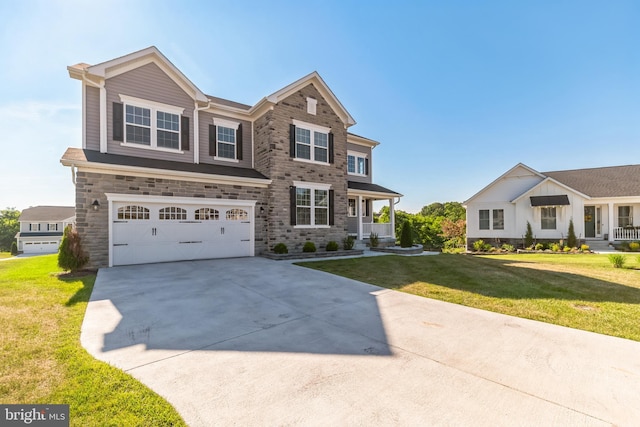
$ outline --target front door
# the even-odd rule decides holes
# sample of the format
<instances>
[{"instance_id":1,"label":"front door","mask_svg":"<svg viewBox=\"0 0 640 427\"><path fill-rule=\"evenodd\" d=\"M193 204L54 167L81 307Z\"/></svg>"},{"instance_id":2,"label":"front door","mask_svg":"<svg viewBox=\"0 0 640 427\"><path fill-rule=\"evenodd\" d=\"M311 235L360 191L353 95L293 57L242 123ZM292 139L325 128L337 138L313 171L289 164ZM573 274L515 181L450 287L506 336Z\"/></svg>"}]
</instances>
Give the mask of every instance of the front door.
<instances>
[{"instance_id":1,"label":"front door","mask_svg":"<svg viewBox=\"0 0 640 427\"><path fill-rule=\"evenodd\" d=\"M585 206L584 209L585 238L596 238L596 210L595 206Z\"/></svg>"}]
</instances>

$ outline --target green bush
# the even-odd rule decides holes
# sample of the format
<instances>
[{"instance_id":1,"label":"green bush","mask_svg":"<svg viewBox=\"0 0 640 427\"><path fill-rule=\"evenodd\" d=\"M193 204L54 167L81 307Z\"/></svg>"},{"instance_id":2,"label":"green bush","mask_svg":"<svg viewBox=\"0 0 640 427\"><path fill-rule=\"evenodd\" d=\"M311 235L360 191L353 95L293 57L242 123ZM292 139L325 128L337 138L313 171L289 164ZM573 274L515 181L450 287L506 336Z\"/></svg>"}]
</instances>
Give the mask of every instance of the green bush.
<instances>
[{"instance_id":1,"label":"green bush","mask_svg":"<svg viewBox=\"0 0 640 427\"><path fill-rule=\"evenodd\" d=\"M277 254L288 254L288 250L287 246L283 243L279 243L275 245L273 251Z\"/></svg>"},{"instance_id":2,"label":"green bush","mask_svg":"<svg viewBox=\"0 0 640 427\"><path fill-rule=\"evenodd\" d=\"M588 252L590 248L589 245L583 244L582 244L580 248L581 251L584 252Z\"/></svg>"},{"instance_id":3,"label":"green bush","mask_svg":"<svg viewBox=\"0 0 640 427\"><path fill-rule=\"evenodd\" d=\"M535 246L535 250L540 251L540 250L544 250L545 249L545 245L542 243L537 243Z\"/></svg>"},{"instance_id":4,"label":"green bush","mask_svg":"<svg viewBox=\"0 0 640 427\"><path fill-rule=\"evenodd\" d=\"M10 248L11 255L15 255L14 256L18 254L17 244L16 241L13 241L11 244L11 250Z\"/></svg>"},{"instance_id":5,"label":"green bush","mask_svg":"<svg viewBox=\"0 0 640 427\"><path fill-rule=\"evenodd\" d=\"M620 249L625 252L630 250L630 243L628 241L624 241L620 243Z\"/></svg>"},{"instance_id":6,"label":"green bush","mask_svg":"<svg viewBox=\"0 0 640 427\"><path fill-rule=\"evenodd\" d=\"M303 252L316 252L316 248L314 243L310 241L308 241L304 244L303 248Z\"/></svg>"},{"instance_id":7,"label":"green bush","mask_svg":"<svg viewBox=\"0 0 640 427\"><path fill-rule=\"evenodd\" d=\"M568 232L567 239L567 247L572 248L577 246L577 239L575 233L573 221L574 220L570 219Z\"/></svg>"},{"instance_id":8,"label":"green bush","mask_svg":"<svg viewBox=\"0 0 640 427\"><path fill-rule=\"evenodd\" d=\"M608 257L609 261L610 261L614 268L622 268L624 265L626 261L626 257L620 254L610 254Z\"/></svg>"},{"instance_id":9,"label":"green bush","mask_svg":"<svg viewBox=\"0 0 640 427\"><path fill-rule=\"evenodd\" d=\"M513 245L505 243L506 244L503 244L501 248L506 251L509 252L513 252L515 251L515 247Z\"/></svg>"},{"instance_id":10,"label":"green bush","mask_svg":"<svg viewBox=\"0 0 640 427\"><path fill-rule=\"evenodd\" d=\"M80 238L76 230L70 224L65 228L58 255L58 266L64 270L74 272L81 269L88 261L89 259L84 252L81 245Z\"/></svg>"},{"instance_id":11,"label":"green bush","mask_svg":"<svg viewBox=\"0 0 640 427\"><path fill-rule=\"evenodd\" d=\"M640 250L640 243L636 242L630 242L628 245L629 250L633 252L636 252Z\"/></svg>"},{"instance_id":12,"label":"green bush","mask_svg":"<svg viewBox=\"0 0 640 427\"><path fill-rule=\"evenodd\" d=\"M478 240L473 243L473 247L474 251L484 251L485 249L485 243L482 239Z\"/></svg>"},{"instance_id":13,"label":"green bush","mask_svg":"<svg viewBox=\"0 0 640 427\"><path fill-rule=\"evenodd\" d=\"M333 241L329 241L326 246L326 251L337 251L339 248L339 246L337 242Z\"/></svg>"},{"instance_id":14,"label":"green bush","mask_svg":"<svg viewBox=\"0 0 640 427\"><path fill-rule=\"evenodd\" d=\"M354 246L355 242L355 238L352 236L348 236L343 239L343 248L346 250L352 250Z\"/></svg>"},{"instance_id":15,"label":"green bush","mask_svg":"<svg viewBox=\"0 0 640 427\"><path fill-rule=\"evenodd\" d=\"M370 236L369 237L369 242L371 247L378 247L379 243L379 237L377 233L371 232Z\"/></svg>"},{"instance_id":16,"label":"green bush","mask_svg":"<svg viewBox=\"0 0 640 427\"><path fill-rule=\"evenodd\" d=\"M406 248L414 246L413 245L413 239L412 234L411 225L409 221L405 221L402 226L401 236L400 241L400 245L402 248Z\"/></svg>"},{"instance_id":17,"label":"green bush","mask_svg":"<svg viewBox=\"0 0 640 427\"><path fill-rule=\"evenodd\" d=\"M563 248L563 252L568 253L566 252L570 252L572 251L572 247L568 246L566 246Z\"/></svg>"},{"instance_id":18,"label":"green bush","mask_svg":"<svg viewBox=\"0 0 640 427\"><path fill-rule=\"evenodd\" d=\"M553 243L550 249L554 252L559 252L561 250L561 246L557 243Z\"/></svg>"},{"instance_id":19,"label":"green bush","mask_svg":"<svg viewBox=\"0 0 640 427\"><path fill-rule=\"evenodd\" d=\"M532 231L531 224L527 221L526 231L524 239L524 244L526 248L529 248L533 246L533 235Z\"/></svg>"}]
</instances>

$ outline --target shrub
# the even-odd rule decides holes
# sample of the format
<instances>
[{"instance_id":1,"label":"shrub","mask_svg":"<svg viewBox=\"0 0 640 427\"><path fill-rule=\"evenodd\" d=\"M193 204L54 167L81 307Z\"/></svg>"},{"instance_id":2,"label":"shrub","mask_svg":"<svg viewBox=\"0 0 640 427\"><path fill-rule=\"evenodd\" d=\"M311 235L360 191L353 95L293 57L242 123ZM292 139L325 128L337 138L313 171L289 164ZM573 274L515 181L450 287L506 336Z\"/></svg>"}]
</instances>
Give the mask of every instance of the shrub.
<instances>
[{"instance_id":1,"label":"shrub","mask_svg":"<svg viewBox=\"0 0 640 427\"><path fill-rule=\"evenodd\" d=\"M532 247L533 245L533 236L532 231L531 224L527 221L526 231L524 239L524 244L526 248Z\"/></svg>"},{"instance_id":2,"label":"shrub","mask_svg":"<svg viewBox=\"0 0 640 427\"><path fill-rule=\"evenodd\" d=\"M348 236L343 239L343 248L346 250L352 250L354 246L355 242L355 238L352 236Z\"/></svg>"},{"instance_id":3,"label":"shrub","mask_svg":"<svg viewBox=\"0 0 640 427\"><path fill-rule=\"evenodd\" d=\"M620 243L620 249L623 251L629 251L630 249L630 243L628 241L624 241Z\"/></svg>"},{"instance_id":4,"label":"shrub","mask_svg":"<svg viewBox=\"0 0 640 427\"><path fill-rule=\"evenodd\" d=\"M545 245L541 243L538 243L536 244L534 249L538 251L543 250L545 249Z\"/></svg>"},{"instance_id":5,"label":"shrub","mask_svg":"<svg viewBox=\"0 0 640 427\"><path fill-rule=\"evenodd\" d=\"M629 250L635 252L637 252L639 249L640 251L640 243L636 242L630 242L628 245Z\"/></svg>"},{"instance_id":6,"label":"shrub","mask_svg":"<svg viewBox=\"0 0 640 427\"><path fill-rule=\"evenodd\" d=\"M485 242L482 240L478 240L473 243L473 249L476 251L484 251L485 249Z\"/></svg>"},{"instance_id":7,"label":"shrub","mask_svg":"<svg viewBox=\"0 0 640 427\"><path fill-rule=\"evenodd\" d=\"M411 225L409 221L405 221L402 226L401 236L400 241L400 245L402 248L406 248L414 246L413 245L413 239L412 234Z\"/></svg>"},{"instance_id":8,"label":"shrub","mask_svg":"<svg viewBox=\"0 0 640 427\"><path fill-rule=\"evenodd\" d=\"M17 245L16 241L12 241L11 246L11 250L10 248L11 255L17 255L18 252Z\"/></svg>"},{"instance_id":9,"label":"shrub","mask_svg":"<svg viewBox=\"0 0 640 427\"><path fill-rule=\"evenodd\" d=\"M288 254L288 250L287 246L283 243L279 243L275 245L273 251L277 254Z\"/></svg>"},{"instance_id":10,"label":"shrub","mask_svg":"<svg viewBox=\"0 0 640 427\"><path fill-rule=\"evenodd\" d=\"M509 252L513 252L515 251L515 247L513 245L505 243L506 244L503 244L501 248L506 251Z\"/></svg>"},{"instance_id":11,"label":"shrub","mask_svg":"<svg viewBox=\"0 0 640 427\"><path fill-rule=\"evenodd\" d=\"M337 251L339 248L339 246L337 242L333 241L329 241L326 246L326 251Z\"/></svg>"},{"instance_id":12,"label":"shrub","mask_svg":"<svg viewBox=\"0 0 640 427\"><path fill-rule=\"evenodd\" d=\"M560 245L557 243L553 243L550 249L554 252L559 252L561 249Z\"/></svg>"},{"instance_id":13,"label":"shrub","mask_svg":"<svg viewBox=\"0 0 640 427\"><path fill-rule=\"evenodd\" d=\"M581 251L584 252L588 252L590 248L589 245L583 244L582 244L580 248Z\"/></svg>"},{"instance_id":14,"label":"shrub","mask_svg":"<svg viewBox=\"0 0 640 427\"><path fill-rule=\"evenodd\" d=\"M577 246L577 239L575 233L573 221L574 220L570 219L568 232L567 239L567 247L572 248Z\"/></svg>"},{"instance_id":15,"label":"shrub","mask_svg":"<svg viewBox=\"0 0 640 427\"><path fill-rule=\"evenodd\" d=\"M70 225L65 228L58 255L58 266L64 270L74 272L81 269L88 261L88 258L82 248L79 235L78 235L77 230Z\"/></svg>"},{"instance_id":16,"label":"shrub","mask_svg":"<svg viewBox=\"0 0 640 427\"><path fill-rule=\"evenodd\" d=\"M369 239L370 245L372 247L378 247L379 243L379 237L377 233L371 232Z\"/></svg>"},{"instance_id":17,"label":"shrub","mask_svg":"<svg viewBox=\"0 0 640 427\"><path fill-rule=\"evenodd\" d=\"M610 254L608 257L609 261L610 261L614 268L622 268L624 265L626 261L626 257L620 254Z\"/></svg>"},{"instance_id":18,"label":"shrub","mask_svg":"<svg viewBox=\"0 0 640 427\"><path fill-rule=\"evenodd\" d=\"M570 252L572 251L572 247L568 246L565 246L563 249L564 252Z\"/></svg>"},{"instance_id":19,"label":"shrub","mask_svg":"<svg viewBox=\"0 0 640 427\"><path fill-rule=\"evenodd\" d=\"M316 252L316 248L314 243L310 241L306 241L303 247L303 252Z\"/></svg>"}]
</instances>

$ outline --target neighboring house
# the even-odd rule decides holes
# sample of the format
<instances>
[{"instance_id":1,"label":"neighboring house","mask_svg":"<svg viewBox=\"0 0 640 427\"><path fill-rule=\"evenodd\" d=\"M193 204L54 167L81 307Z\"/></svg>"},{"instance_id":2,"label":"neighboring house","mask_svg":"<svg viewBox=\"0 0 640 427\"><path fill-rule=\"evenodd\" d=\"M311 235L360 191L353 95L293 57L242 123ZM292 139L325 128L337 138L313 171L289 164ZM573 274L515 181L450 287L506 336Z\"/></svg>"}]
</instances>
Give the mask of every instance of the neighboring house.
<instances>
[{"instance_id":1,"label":"neighboring house","mask_svg":"<svg viewBox=\"0 0 640 427\"><path fill-rule=\"evenodd\" d=\"M491 183L464 203L467 213L467 246L471 247L474 241L481 239L491 243L509 243L521 246L526 230L527 220L531 225L536 241L558 241L567 237L570 220L573 220L575 233L579 239L617 241L640 240L640 220L634 220L634 212L640 212L640 165L636 165L544 172L540 172L520 163Z\"/></svg>"},{"instance_id":2,"label":"neighboring house","mask_svg":"<svg viewBox=\"0 0 640 427\"><path fill-rule=\"evenodd\" d=\"M57 252L61 241L64 229L67 225L75 223L75 208L63 206L36 206L23 210L19 218L20 230L16 235L18 251L28 254L31 253L53 253Z\"/></svg>"},{"instance_id":3,"label":"neighboring house","mask_svg":"<svg viewBox=\"0 0 640 427\"><path fill-rule=\"evenodd\" d=\"M393 234L393 224L372 224L372 201L387 200L393 217L394 202L402 195L372 183L373 149L379 142L347 132L356 122L315 71L250 106L204 94L153 46L128 55L96 65L79 64L68 67L70 76L82 82L82 148L69 148L60 161L71 169L76 188L77 228L93 267L224 257L250 256L271 250L275 244L283 242L293 251L299 251L307 240L322 248L330 241L341 242L349 232L363 239L373 230L381 236Z\"/></svg>"}]
</instances>

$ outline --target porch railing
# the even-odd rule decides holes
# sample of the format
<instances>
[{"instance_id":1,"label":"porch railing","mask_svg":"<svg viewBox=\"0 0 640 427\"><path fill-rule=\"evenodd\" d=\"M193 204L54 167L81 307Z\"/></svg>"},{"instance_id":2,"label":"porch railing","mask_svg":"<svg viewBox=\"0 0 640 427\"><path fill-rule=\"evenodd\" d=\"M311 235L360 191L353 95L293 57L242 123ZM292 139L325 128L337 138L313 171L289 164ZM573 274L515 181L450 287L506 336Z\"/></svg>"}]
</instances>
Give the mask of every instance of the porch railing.
<instances>
[{"instance_id":1,"label":"porch railing","mask_svg":"<svg viewBox=\"0 0 640 427\"><path fill-rule=\"evenodd\" d=\"M363 223L363 237L368 238L372 232L377 234L379 238L380 237L392 237L394 236L392 228L390 223Z\"/></svg>"},{"instance_id":2,"label":"porch railing","mask_svg":"<svg viewBox=\"0 0 640 427\"><path fill-rule=\"evenodd\" d=\"M614 233L613 234L614 240L640 240L640 229L636 228L626 227L617 227L613 229Z\"/></svg>"}]
</instances>

